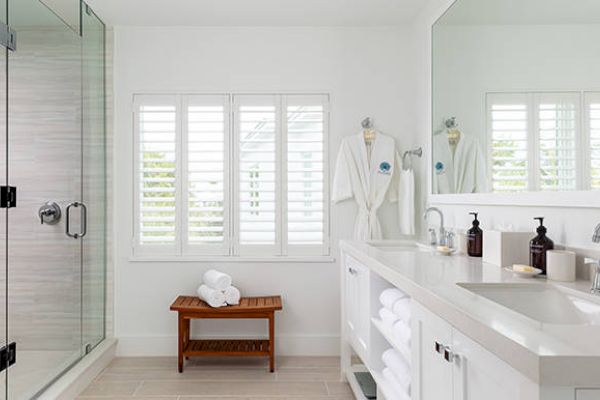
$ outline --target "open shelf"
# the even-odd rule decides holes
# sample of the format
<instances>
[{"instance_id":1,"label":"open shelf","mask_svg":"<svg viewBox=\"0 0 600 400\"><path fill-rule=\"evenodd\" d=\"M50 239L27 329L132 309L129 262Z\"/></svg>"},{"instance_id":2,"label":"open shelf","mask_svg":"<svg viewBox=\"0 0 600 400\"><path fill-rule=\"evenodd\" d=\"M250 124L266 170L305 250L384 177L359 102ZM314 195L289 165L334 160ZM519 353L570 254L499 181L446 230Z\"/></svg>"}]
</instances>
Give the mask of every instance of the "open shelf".
<instances>
[{"instance_id":1,"label":"open shelf","mask_svg":"<svg viewBox=\"0 0 600 400\"><path fill-rule=\"evenodd\" d=\"M391 346L399 352L405 359L411 365L411 349L405 344L401 343L395 339L390 329L387 328L380 319L376 318L372 318L371 321L373 325L381 334Z\"/></svg>"},{"instance_id":2,"label":"open shelf","mask_svg":"<svg viewBox=\"0 0 600 400\"><path fill-rule=\"evenodd\" d=\"M364 395L355 375L355 372L371 372L363 365L353 365L350 369L346 371L346 378L353 393L356 400L369 400Z\"/></svg>"},{"instance_id":3,"label":"open shelf","mask_svg":"<svg viewBox=\"0 0 600 400\"><path fill-rule=\"evenodd\" d=\"M209 340L190 340L187 344L184 350L184 356L269 356L269 340L254 339L223 340L211 339Z\"/></svg>"},{"instance_id":4,"label":"open shelf","mask_svg":"<svg viewBox=\"0 0 600 400\"><path fill-rule=\"evenodd\" d=\"M383 393L385 400L411 400L410 396L404 393L392 394L383 376L380 372L375 371L371 371L372 376L376 383L378 388L378 392ZM398 396L402 396L399 399ZM382 399L376 399L379 400L384 400Z\"/></svg>"}]
</instances>

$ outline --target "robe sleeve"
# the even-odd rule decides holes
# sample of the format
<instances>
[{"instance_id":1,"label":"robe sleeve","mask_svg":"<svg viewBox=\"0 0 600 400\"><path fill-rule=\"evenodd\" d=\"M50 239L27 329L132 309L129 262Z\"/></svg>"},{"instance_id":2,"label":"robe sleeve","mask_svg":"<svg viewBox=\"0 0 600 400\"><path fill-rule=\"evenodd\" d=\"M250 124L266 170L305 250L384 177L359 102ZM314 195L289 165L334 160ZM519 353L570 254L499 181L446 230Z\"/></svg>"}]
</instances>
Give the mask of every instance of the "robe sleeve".
<instances>
[{"instance_id":1,"label":"robe sleeve","mask_svg":"<svg viewBox=\"0 0 600 400\"><path fill-rule=\"evenodd\" d=\"M349 154L349 150L346 141L344 140L341 145L338 154L336 162L331 199L333 203L337 203L349 199L353 197L351 177L350 169L351 165L350 160L348 160Z\"/></svg>"},{"instance_id":2,"label":"robe sleeve","mask_svg":"<svg viewBox=\"0 0 600 400\"><path fill-rule=\"evenodd\" d=\"M400 179L402 166L402 162L398 152L396 150L395 155L395 166L392 173L390 185L388 189L387 196L388 200L392 203L396 203L399 197Z\"/></svg>"}]
</instances>

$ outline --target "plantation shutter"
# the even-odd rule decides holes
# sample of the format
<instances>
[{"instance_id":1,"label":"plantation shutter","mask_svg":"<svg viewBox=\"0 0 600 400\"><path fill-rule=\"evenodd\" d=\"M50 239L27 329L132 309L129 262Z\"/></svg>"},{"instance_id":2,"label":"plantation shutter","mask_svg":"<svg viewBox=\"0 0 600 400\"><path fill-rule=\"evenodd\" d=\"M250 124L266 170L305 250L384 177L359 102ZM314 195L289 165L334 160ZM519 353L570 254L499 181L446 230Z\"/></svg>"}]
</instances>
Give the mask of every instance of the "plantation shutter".
<instances>
[{"instance_id":1,"label":"plantation shutter","mask_svg":"<svg viewBox=\"0 0 600 400\"><path fill-rule=\"evenodd\" d=\"M328 117L327 96L290 95L285 97L284 105L286 140L287 147L285 152L287 172L286 190L287 200L286 204L287 210L286 216L287 222L287 254L326 254L328 245L326 241L328 227L325 222L327 213L325 156L326 146L326 134Z\"/></svg>"},{"instance_id":2,"label":"plantation shutter","mask_svg":"<svg viewBox=\"0 0 600 400\"><path fill-rule=\"evenodd\" d=\"M278 115L280 97L273 95L239 95L234 97L236 168L237 200L235 205L237 210L236 228L237 242L236 253L241 254L280 255L281 239L280 212L280 178L281 172L278 166L280 162L280 122Z\"/></svg>"},{"instance_id":3,"label":"plantation shutter","mask_svg":"<svg viewBox=\"0 0 600 400\"><path fill-rule=\"evenodd\" d=\"M530 164L529 146L530 138L530 125L528 121L528 96L520 94L487 94L488 128L491 145L491 175L493 192L510 192L527 191L530 186L530 177L528 169Z\"/></svg>"},{"instance_id":4,"label":"plantation shutter","mask_svg":"<svg viewBox=\"0 0 600 400\"><path fill-rule=\"evenodd\" d=\"M199 95L184 97L184 135L185 151L184 174L187 178L183 193L187 223L184 230L186 250L190 253L229 255L229 203L230 191L228 167L229 161L229 96L223 95L219 96Z\"/></svg>"},{"instance_id":5,"label":"plantation shutter","mask_svg":"<svg viewBox=\"0 0 600 400\"><path fill-rule=\"evenodd\" d=\"M589 177L588 175L589 187L593 190L600 190L600 93L586 93L585 96L586 120L587 130L588 159L589 164L586 165L586 169L589 169Z\"/></svg>"},{"instance_id":6,"label":"plantation shutter","mask_svg":"<svg viewBox=\"0 0 600 400\"><path fill-rule=\"evenodd\" d=\"M178 214L177 209L178 197L177 182L179 173L177 159L179 136L178 109L176 96L148 96L136 96L135 109L135 116L137 153L136 157L138 177L137 182L137 199L135 203L137 222L135 229L136 248L143 248L148 251L167 252L177 251L177 232Z\"/></svg>"},{"instance_id":7,"label":"plantation shutter","mask_svg":"<svg viewBox=\"0 0 600 400\"><path fill-rule=\"evenodd\" d=\"M573 190L577 189L578 178L577 173L577 149L580 116L579 97L577 93L546 93L535 95L535 103L537 111L537 138L536 142L538 146L538 189L543 190Z\"/></svg>"}]
</instances>

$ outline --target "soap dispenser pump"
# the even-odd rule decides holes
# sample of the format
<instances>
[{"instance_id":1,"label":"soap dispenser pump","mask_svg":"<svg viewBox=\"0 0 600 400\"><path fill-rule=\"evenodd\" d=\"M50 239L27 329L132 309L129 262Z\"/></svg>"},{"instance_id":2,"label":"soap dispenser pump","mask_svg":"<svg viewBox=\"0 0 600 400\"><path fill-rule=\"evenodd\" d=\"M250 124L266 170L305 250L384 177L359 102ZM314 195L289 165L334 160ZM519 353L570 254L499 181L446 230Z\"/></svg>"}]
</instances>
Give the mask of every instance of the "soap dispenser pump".
<instances>
[{"instance_id":1,"label":"soap dispenser pump","mask_svg":"<svg viewBox=\"0 0 600 400\"><path fill-rule=\"evenodd\" d=\"M468 213L474 216L474 219L472 223L472 227L467 231L467 252L469 256L476 257L482 257L483 243L483 232L481 228L479 228L480 222L477 217L478 217L478 213L474 212Z\"/></svg>"},{"instance_id":2,"label":"soap dispenser pump","mask_svg":"<svg viewBox=\"0 0 600 400\"><path fill-rule=\"evenodd\" d=\"M533 220L538 220L540 224L537 228L537 236L530 241L530 265L541 270L544 276L546 273L546 251L554 249L554 244L552 240L546 236L547 230L545 226L543 225L544 217L537 217Z\"/></svg>"}]
</instances>

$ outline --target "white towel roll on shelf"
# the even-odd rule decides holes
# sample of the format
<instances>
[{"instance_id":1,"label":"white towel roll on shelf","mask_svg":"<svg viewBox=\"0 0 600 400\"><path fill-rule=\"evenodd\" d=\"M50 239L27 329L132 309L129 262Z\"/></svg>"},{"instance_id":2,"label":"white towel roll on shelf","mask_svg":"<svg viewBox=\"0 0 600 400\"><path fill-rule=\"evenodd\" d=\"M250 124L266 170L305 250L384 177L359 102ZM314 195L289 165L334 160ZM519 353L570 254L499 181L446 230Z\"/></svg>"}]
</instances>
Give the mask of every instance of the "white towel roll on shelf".
<instances>
[{"instance_id":1,"label":"white towel roll on shelf","mask_svg":"<svg viewBox=\"0 0 600 400\"><path fill-rule=\"evenodd\" d=\"M208 286L203 284L198 288L197 292L199 297L203 300L210 306L214 308L218 308L226 305L225 298L225 294L220 290L214 289Z\"/></svg>"},{"instance_id":2,"label":"white towel roll on shelf","mask_svg":"<svg viewBox=\"0 0 600 400\"><path fill-rule=\"evenodd\" d=\"M400 290L396 288L389 288L382 291L379 298L381 304L387 309L392 310L395 302L400 299L407 298L407 295Z\"/></svg>"},{"instance_id":3,"label":"white towel roll on shelf","mask_svg":"<svg viewBox=\"0 0 600 400\"><path fill-rule=\"evenodd\" d=\"M223 291L227 288L232 285L232 280L231 276L213 269L212 269L205 272L203 276L203 283L211 288Z\"/></svg>"},{"instance_id":4,"label":"white towel roll on shelf","mask_svg":"<svg viewBox=\"0 0 600 400\"><path fill-rule=\"evenodd\" d=\"M393 373L396 379L401 386L405 388L409 388L411 381L411 371L410 366L400 353L399 353L394 349L387 349L382 355L382 360L386 367L388 367Z\"/></svg>"},{"instance_id":5,"label":"white towel roll on shelf","mask_svg":"<svg viewBox=\"0 0 600 400\"><path fill-rule=\"evenodd\" d=\"M408 399L410 394L410 384L406 387L401 384L401 383L397 381L396 376L390 368L384 368L382 374L387 384L389 389L400 399Z\"/></svg>"},{"instance_id":6,"label":"white towel roll on shelf","mask_svg":"<svg viewBox=\"0 0 600 400\"><path fill-rule=\"evenodd\" d=\"M405 321L401 320L397 320L393 325L392 330L392 334L395 339L400 342L410 347L411 337L412 332L410 328Z\"/></svg>"},{"instance_id":7,"label":"white towel roll on shelf","mask_svg":"<svg viewBox=\"0 0 600 400\"><path fill-rule=\"evenodd\" d=\"M397 316L391 311L389 309L385 308L381 308L379 311L379 315L384 325L387 328L391 330L393 326L398 320Z\"/></svg>"},{"instance_id":8,"label":"white towel roll on shelf","mask_svg":"<svg viewBox=\"0 0 600 400\"><path fill-rule=\"evenodd\" d=\"M409 298L402 298L404 299L397 300L394 304L392 310L397 317L408 324L410 324L411 315L410 300Z\"/></svg>"}]
</instances>

